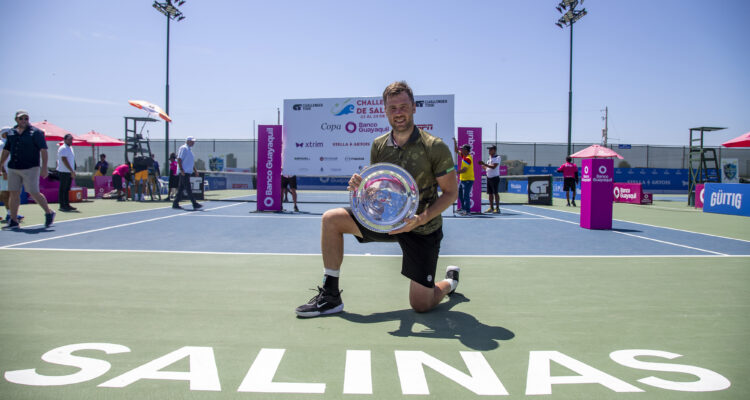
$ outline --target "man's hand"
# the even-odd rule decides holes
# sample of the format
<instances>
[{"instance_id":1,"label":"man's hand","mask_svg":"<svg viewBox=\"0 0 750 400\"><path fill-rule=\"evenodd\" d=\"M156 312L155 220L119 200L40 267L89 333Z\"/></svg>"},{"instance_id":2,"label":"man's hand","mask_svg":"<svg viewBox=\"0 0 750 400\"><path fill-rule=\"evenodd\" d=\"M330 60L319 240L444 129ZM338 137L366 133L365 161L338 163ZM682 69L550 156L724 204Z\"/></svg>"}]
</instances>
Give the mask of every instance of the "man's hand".
<instances>
[{"instance_id":1,"label":"man's hand","mask_svg":"<svg viewBox=\"0 0 750 400\"><path fill-rule=\"evenodd\" d=\"M389 235L393 235L401 233L409 232L414 229L422 225L427 222L426 217L424 212L421 214L415 215L415 216L406 220L406 225L399 229L388 232Z\"/></svg>"},{"instance_id":2,"label":"man's hand","mask_svg":"<svg viewBox=\"0 0 750 400\"><path fill-rule=\"evenodd\" d=\"M46 165L42 165L40 171L40 176L43 178L47 178L48 174L48 169Z\"/></svg>"},{"instance_id":3,"label":"man's hand","mask_svg":"<svg viewBox=\"0 0 750 400\"><path fill-rule=\"evenodd\" d=\"M353 174L348 183L348 185L347 190L352 191L356 191L360 184L361 184L362 178L360 175L355 173L356 174Z\"/></svg>"},{"instance_id":4,"label":"man's hand","mask_svg":"<svg viewBox=\"0 0 750 400\"><path fill-rule=\"evenodd\" d=\"M75 179L76 175L75 171L71 170L71 178L74 179Z\"/></svg>"}]
</instances>

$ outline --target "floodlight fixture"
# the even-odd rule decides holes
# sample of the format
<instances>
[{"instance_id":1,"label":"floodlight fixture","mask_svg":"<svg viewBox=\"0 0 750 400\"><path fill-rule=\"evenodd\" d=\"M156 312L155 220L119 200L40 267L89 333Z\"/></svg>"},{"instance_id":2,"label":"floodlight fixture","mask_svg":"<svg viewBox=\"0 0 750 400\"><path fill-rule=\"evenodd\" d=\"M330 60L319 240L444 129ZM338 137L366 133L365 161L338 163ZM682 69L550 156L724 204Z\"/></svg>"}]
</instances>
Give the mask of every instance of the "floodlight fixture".
<instances>
[{"instance_id":1,"label":"floodlight fixture","mask_svg":"<svg viewBox=\"0 0 750 400\"><path fill-rule=\"evenodd\" d=\"M556 8L561 14L563 10L567 10L558 20L555 24L562 29L565 25L570 27L570 39L569 92L568 128L567 152L566 155L570 155L572 151L572 145L571 141L572 137L572 68L573 64L572 60L573 56L573 24L578 21L588 13L585 9L577 10L576 8L579 4L579 0L562 0ZM582 4L584 0L580 0L580 4Z\"/></svg>"},{"instance_id":2,"label":"floodlight fixture","mask_svg":"<svg viewBox=\"0 0 750 400\"><path fill-rule=\"evenodd\" d=\"M185 3L185 0L175 0L176 5L174 5L172 0L167 0L160 2L155 0L152 5L156 9L167 17L166 66L165 107L165 112L169 114L169 66L170 21L172 20L181 21L186 18L176 6L181 6ZM165 143L169 144L169 122L165 121ZM168 144L165 148L165 160L169 160L169 147ZM168 165L165 165L165 174L169 174Z\"/></svg>"}]
</instances>

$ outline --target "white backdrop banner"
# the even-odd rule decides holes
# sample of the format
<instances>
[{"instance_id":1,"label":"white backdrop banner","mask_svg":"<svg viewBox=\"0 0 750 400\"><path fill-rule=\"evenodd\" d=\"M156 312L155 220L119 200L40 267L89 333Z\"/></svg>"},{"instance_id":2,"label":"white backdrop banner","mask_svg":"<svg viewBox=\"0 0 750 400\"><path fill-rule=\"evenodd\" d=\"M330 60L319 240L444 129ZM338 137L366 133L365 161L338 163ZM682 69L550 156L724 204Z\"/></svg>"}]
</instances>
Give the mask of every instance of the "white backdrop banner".
<instances>
[{"instance_id":1,"label":"white backdrop banner","mask_svg":"<svg viewBox=\"0 0 750 400\"><path fill-rule=\"evenodd\" d=\"M386 116L382 97L360 97L355 98L299 99L284 100L283 147L282 151L284 174L304 176L349 176L369 164L370 149L373 139L391 130ZM416 126L442 139L452 150L454 133L454 95L431 95L429 96L414 96L417 107L414 117Z\"/></svg>"}]
</instances>

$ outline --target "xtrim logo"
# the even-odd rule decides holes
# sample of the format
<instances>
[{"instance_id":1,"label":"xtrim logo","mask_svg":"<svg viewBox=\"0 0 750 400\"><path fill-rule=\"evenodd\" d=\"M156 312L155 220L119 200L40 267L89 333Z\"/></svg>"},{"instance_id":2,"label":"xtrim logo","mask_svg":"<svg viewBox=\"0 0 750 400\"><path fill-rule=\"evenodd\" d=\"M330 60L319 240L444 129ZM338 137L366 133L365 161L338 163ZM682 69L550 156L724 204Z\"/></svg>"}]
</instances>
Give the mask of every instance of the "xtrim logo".
<instances>
[{"instance_id":1,"label":"xtrim logo","mask_svg":"<svg viewBox=\"0 0 750 400\"><path fill-rule=\"evenodd\" d=\"M324 143L322 142L295 142L295 146L298 148L302 147L307 148L320 148L324 147Z\"/></svg>"}]
</instances>

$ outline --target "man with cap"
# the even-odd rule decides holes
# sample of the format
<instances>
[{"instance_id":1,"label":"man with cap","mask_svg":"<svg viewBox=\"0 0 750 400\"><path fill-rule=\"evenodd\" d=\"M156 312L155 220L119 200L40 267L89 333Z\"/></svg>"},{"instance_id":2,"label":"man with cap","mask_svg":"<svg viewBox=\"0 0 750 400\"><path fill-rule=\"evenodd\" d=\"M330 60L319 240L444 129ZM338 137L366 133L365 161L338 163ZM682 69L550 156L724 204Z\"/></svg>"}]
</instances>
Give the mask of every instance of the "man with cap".
<instances>
[{"instance_id":1,"label":"man with cap","mask_svg":"<svg viewBox=\"0 0 750 400\"><path fill-rule=\"evenodd\" d=\"M45 212L45 226L49 227L54 221L55 214L49 207L46 199L39 189L39 176L46 178L48 174L47 165L48 155L44 132L32 126L29 122L29 115L27 111L19 110L15 114L16 125L7 135L7 139L0 157L0 173L8 175L8 183L11 220L6 228L15 229L19 228L18 213L21 187L23 186L27 192ZM4 165L7 159L10 159L7 170Z\"/></svg>"},{"instance_id":2,"label":"man with cap","mask_svg":"<svg viewBox=\"0 0 750 400\"><path fill-rule=\"evenodd\" d=\"M500 174L499 167L501 163L501 157L497 155L497 148L495 144L488 147L489 153L489 159L487 163L480 160L480 164L486 172L487 180L487 192L490 204L490 208L484 211L486 213L500 213L499 202L499 190Z\"/></svg>"},{"instance_id":3,"label":"man with cap","mask_svg":"<svg viewBox=\"0 0 750 400\"><path fill-rule=\"evenodd\" d=\"M465 144L459 149L454 138L454 145L457 155L459 178L460 183L459 188L458 198L461 204L461 209L459 209L458 214L464 216L469 215L471 211L471 194L474 182L474 172L473 159L471 155L471 147L469 144Z\"/></svg>"},{"instance_id":4,"label":"man with cap","mask_svg":"<svg viewBox=\"0 0 750 400\"><path fill-rule=\"evenodd\" d=\"M58 194L59 210L64 212L75 211L75 207L70 206L69 197L69 192L72 184L72 180L75 179L75 156L72 148L73 136L67 133L64 137L63 144L59 146L57 153L57 168L59 179L59 189Z\"/></svg>"},{"instance_id":5,"label":"man with cap","mask_svg":"<svg viewBox=\"0 0 750 400\"><path fill-rule=\"evenodd\" d=\"M178 170L179 177L178 190L172 206L173 209L183 209L179 204L183 196L183 190L186 190L188 197L192 204L194 210L200 209L202 205L197 203L192 192L190 181L190 175L198 176L197 170L194 170L194 157L191 149L195 142L195 138L189 135L186 139L186 143L179 148L177 156Z\"/></svg>"}]
</instances>

